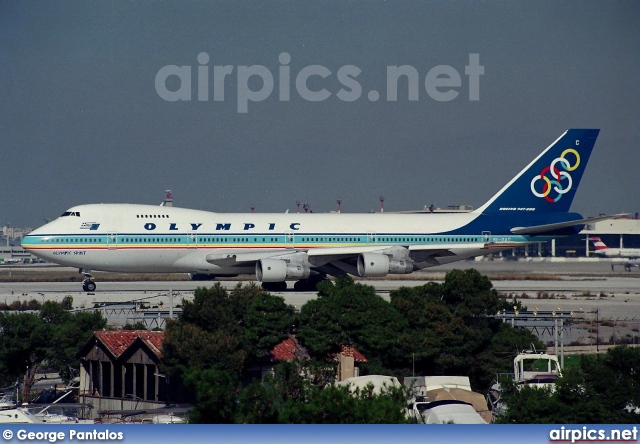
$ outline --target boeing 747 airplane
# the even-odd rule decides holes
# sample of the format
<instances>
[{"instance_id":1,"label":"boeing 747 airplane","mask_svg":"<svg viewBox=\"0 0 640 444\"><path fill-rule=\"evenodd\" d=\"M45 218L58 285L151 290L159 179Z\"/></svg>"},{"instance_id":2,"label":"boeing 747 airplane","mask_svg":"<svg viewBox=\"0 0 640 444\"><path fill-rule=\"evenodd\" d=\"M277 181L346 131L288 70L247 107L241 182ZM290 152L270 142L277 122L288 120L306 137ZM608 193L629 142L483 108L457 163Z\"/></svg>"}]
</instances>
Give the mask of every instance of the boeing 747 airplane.
<instances>
[{"instance_id":1,"label":"boeing 747 airplane","mask_svg":"<svg viewBox=\"0 0 640 444\"><path fill-rule=\"evenodd\" d=\"M565 132L486 203L473 212L457 214L436 213L430 214L315 214L311 213L273 214L225 214L171 207L128 204L103 204L81 205L68 209L60 217L26 235L21 243L24 249L45 260L78 268L85 274L83 289L88 292L97 289L90 270L118 272L181 272L222 276L254 274L266 290L279 291L287 288L286 280L296 280L295 290L311 290L328 275L335 276L349 274L365 277L380 277L389 274L407 274L413 271L577 233L588 223L614 216L585 219L580 214L568 212L599 132L595 129L572 129Z\"/></svg>"}]
</instances>

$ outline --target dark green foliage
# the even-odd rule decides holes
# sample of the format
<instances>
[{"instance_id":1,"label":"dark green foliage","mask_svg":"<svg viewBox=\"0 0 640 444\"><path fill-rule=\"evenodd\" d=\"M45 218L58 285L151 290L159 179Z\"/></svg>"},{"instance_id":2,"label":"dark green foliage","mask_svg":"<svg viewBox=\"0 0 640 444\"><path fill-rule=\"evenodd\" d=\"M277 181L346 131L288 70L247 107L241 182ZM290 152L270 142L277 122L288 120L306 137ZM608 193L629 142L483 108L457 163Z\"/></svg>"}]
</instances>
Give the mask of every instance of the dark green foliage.
<instances>
[{"instance_id":1,"label":"dark green foliage","mask_svg":"<svg viewBox=\"0 0 640 444\"><path fill-rule=\"evenodd\" d=\"M41 304L33 298L32 300L28 301L14 301L10 304L6 304L6 302L0 303L0 310L5 311L35 311L41 309Z\"/></svg>"},{"instance_id":2,"label":"dark green foliage","mask_svg":"<svg viewBox=\"0 0 640 444\"><path fill-rule=\"evenodd\" d=\"M452 270L445 275L445 279L441 287L442 300L459 315L465 317L480 315L492 315L496 313L499 301L499 297L490 280L475 269L468 269L464 270Z\"/></svg>"},{"instance_id":3,"label":"dark green foliage","mask_svg":"<svg viewBox=\"0 0 640 444\"><path fill-rule=\"evenodd\" d=\"M488 335L485 340L479 341L482 345L475 355L474 363L468 374L477 387L482 387L483 392L493 383L496 373L502 373L511 372L513 367L513 360L519 351L530 348L532 344L537 349L543 349L543 344L529 331L523 328L513 328L508 323L492 320L490 327L481 330Z\"/></svg>"},{"instance_id":4,"label":"dark green foliage","mask_svg":"<svg viewBox=\"0 0 640 444\"><path fill-rule=\"evenodd\" d=\"M57 323L51 326L49 341L46 350L46 360L49 368L56 370L64 380L68 380L72 377L71 370L72 367L77 369L79 366L75 356L81 346L85 344L91 337L94 331L103 329L106 325L106 321L99 312L91 311L85 311L72 313L67 311L62 311L65 315L58 319Z\"/></svg>"},{"instance_id":5,"label":"dark green foliage","mask_svg":"<svg viewBox=\"0 0 640 444\"><path fill-rule=\"evenodd\" d=\"M262 359L268 356L270 350L287 337L294 324L294 310L292 306L286 304L282 298L263 292L254 296L243 318L245 349L247 351L249 359Z\"/></svg>"},{"instance_id":6,"label":"dark green foliage","mask_svg":"<svg viewBox=\"0 0 640 444\"><path fill-rule=\"evenodd\" d=\"M231 295L217 282L211 289L199 288L195 291L193 301L182 300L183 310L178 322L168 322L163 343L164 364L174 372L180 371L178 367L206 369L214 366L221 370L228 370L232 372L239 372L243 366L246 353L242 348L242 306L249 303L246 296L247 292L240 291L238 286L234 292L239 299L234 299L234 294Z\"/></svg>"},{"instance_id":7,"label":"dark green foliage","mask_svg":"<svg viewBox=\"0 0 640 444\"><path fill-rule=\"evenodd\" d=\"M82 312L72 313L66 310L63 305L48 300L43 304L39 314L25 313L8 314L0 312L0 384L7 385L25 377L25 393L28 393L38 368L44 361L49 368L57 370L64 380L69 380L71 376L71 368L77 368L78 364L74 357L82 345L90 338L94 331L105 327L106 321L98 312Z\"/></svg>"},{"instance_id":8,"label":"dark green foliage","mask_svg":"<svg viewBox=\"0 0 640 444\"><path fill-rule=\"evenodd\" d=\"M397 368L405 368L405 374L428 375L466 375L470 377L473 386L482 391L486 390L492 382L496 372L507 371L511 368L513 356L520 350L531 345L542 346L532 333L523 329L515 329L490 316L498 311L500 300L489 280L475 270L466 270L455 270L447 273L442 284L431 283L413 288L402 288L391 292L391 305L407 320L408 325L401 339L404 359L395 364Z\"/></svg>"},{"instance_id":9,"label":"dark green foliage","mask_svg":"<svg viewBox=\"0 0 640 444\"><path fill-rule=\"evenodd\" d=\"M311 379L301 376L306 370L295 363L283 363L277 367L274 374L267 377L263 384L257 381L242 391L240 398L240 407L235 422L260 423L350 424L368 424L407 423L404 413L407 396L403 389L393 388L374 394L372 386L351 393L347 387L328 385L323 388L313 383Z\"/></svg>"},{"instance_id":10,"label":"dark green foliage","mask_svg":"<svg viewBox=\"0 0 640 444\"><path fill-rule=\"evenodd\" d=\"M212 378L206 371L214 371L216 377L220 378L222 373L239 378L248 365L266 356L273 347L286 338L294 323L293 309L285 304L283 299L266 293L254 284L243 286L239 284L229 293L217 282L212 288L199 288L195 291L193 301L183 301L183 311L178 320L167 324L163 346L163 355L164 371L174 377L193 373L195 369ZM190 387L195 390L205 390L205 386L192 383ZM193 396L200 397L199 392L195 391Z\"/></svg>"},{"instance_id":11,"label":"dark green foliage","mask_svg":"<svg viewBox=\"0 0 640 444\"><path fill-rule=\"evenodd\" d=\"M237 423L258 424L275 424L279 422L280 405L277 404L278 393L274 387L266 384L259 380L255 380L241 392L239 399L239 410L235 419Z\"/></svg>"},{"instance_id":12,"label":"dark green foliage","mask_svg":"<svg viewBox=\"0 0 640 444\"><path fill-rule=\"evenodd\" d=\"M236 413L240 385L237 377L231 372L218 369L215 366L207 369L195 367L188 368L182 376L186 387L196 394L194 406L189 415L189 423L232 423Z\"/></svg>"},{"instance_id":13,"label":"dark green foliage","mask_svg":"<svg viewBox=\"0 0 640 444\"><path fill-rule=\"evenodd\" d=\"M63 298L61 305L64 310L72 310L73 308L73 297L69 295L68 295Z\"/></svg>"},{"instance_id":14,"label":"dark green foliage","mask_svg":"<svg viewBox=\"0 0 640 444\"><path fill-rule=\"evenodd\" d=\"M508 386L503 399L507 408L506 414L498 420L503 423L560 423L571 424L616 423L637 424L640 420L640 414L634 412L633 407L640 406L640 349L621 346L610 349L605 356L583 356L579 367L568 369L563 377L558 380L554 392L524 388L518 392L512 385Z\"/></svg>"},{"instance_id":15,"label":"dark green foliage","mask_svg":"<svg viewBox=\"0 0 640 444\"><path fill-rule=\"evenodd\" d=\"M497 312L502 312L503 310L509 312L516 310L519 312L526 311L528 306L524 306L520 300L514 299L510 301L505 298L500 298L497 308Z\"/></svg>"},{"instance_id":16,"label":"dark green foliage","mask_svg":"<svg viewBox=\"0 0 640 444\"><path fill-rule=\"evenodd\" d=\"M9 385L23 377L27 368L42 361L45 356L45 350L44 344L48 344L46 329L40 318L36 314L28 313L20 313L12 314L0 313L0 367L3 386Z\"/></svg>"},{"instance_id":17,"label":"dark green foliage","mask_svg":"<svg viewBox=\"0 0 640 444\"><path fill-rule=\"evenodd\" d=\"M509 371L514 353L536 340L528 331L513 328L489 316L498 310L499 300L488 279L474 270L450 272L442 284L431 283L420 287L400 289L391 293L391 304L378 296L372 287L353 282L350 278L320 284L320 296L304 305L298 319L282 299L265 293L257 286L237 287L229 294L219 284L210 289L197 289L193 302L184 302L184 310L179 320L168 324L164 345L166 373L187 378L196 398L205 402L194 421L229 421L231 413L213 417L211 411L222 395L213 389L214 381L239 380L248 365L260 360L296 326L298 339L325 369L332 367L327 360L329 355L339 351L341 346L351 343L368 358L369 363L360 365L361 374L383 374L410 375L413 369L420 375L469 375L475 387L482 390L490 385L497 371ZM343 392L326 389L316 394L326 383L327 375L310 377L309 363L305 363L307 380L299 379L302 370L283 367L275 380L265 385L255 382L232 397L240 410L233 421L246 422L339 422L343 420L333 416L331 407L321 404L327 397L346 408L352 421L377 422L359 413L351 395L346 399ZM309 394L317 395L318 405L308 405Z\"/></svg>"},{"instance_id":18,"label":"dark green foliage","mask_svg":"<svg viewBox=\"0 0 640 444\"><path fill-rule=\"evenodd\" d=\"M404 414L404 410L406 402L406 394L400 389L393 388L380 394L373 394L373 386L351 393L347 387L329 386L322 390L312 385L310 390L308 402L287 403L281 411L280 420L284 423L325 424L392 424L407 423L408 421Z\"/></svg>"},{"instance_id":19,"label":"dark green foliage","mask_svg":"<svg viewBox=\"0 0 640 444\"><path fill-rule=\"evenodd\" d=\"M400 335L407 323L398 312L379 296L375 294L373 287L353 282L350 278L339 278L334 285L323 283L319 297L305 304L301 309L298 332L298 336L304 345L309 348L316 358L323 359L330 353L339 351L341 346L351 343L371 361L378 361L380 365L387 368L391 361L399 352L397 346Z\"/></svg>"}]
</instances>

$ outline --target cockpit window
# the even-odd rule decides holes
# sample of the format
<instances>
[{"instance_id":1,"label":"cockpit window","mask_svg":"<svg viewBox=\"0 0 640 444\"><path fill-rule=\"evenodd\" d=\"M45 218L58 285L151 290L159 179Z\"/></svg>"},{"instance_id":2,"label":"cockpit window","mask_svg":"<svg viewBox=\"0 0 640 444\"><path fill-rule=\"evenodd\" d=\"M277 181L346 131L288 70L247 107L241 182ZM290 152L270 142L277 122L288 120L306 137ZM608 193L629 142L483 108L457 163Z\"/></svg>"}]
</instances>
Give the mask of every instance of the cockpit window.
<instances>
[{"instance_id":1,"label":"cockpit window","mask_svg":"<svg viewBox=\"0 0 640 444\"><path fill-rule=\"evenodd\" d=\"M80 212L73 212L65 211L61 216L61 217L65 217L70 216L80 217Z\"/></svg>"}]
</instances>

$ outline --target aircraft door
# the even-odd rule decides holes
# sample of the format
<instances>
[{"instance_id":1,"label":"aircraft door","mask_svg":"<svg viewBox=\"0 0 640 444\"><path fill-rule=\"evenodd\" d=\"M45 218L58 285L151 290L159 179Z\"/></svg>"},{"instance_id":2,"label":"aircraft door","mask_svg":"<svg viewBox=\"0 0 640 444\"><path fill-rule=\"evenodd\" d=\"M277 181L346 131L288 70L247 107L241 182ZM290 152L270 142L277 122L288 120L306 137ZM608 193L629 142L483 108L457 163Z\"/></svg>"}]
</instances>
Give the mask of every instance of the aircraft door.
<instances>
[{"instance_id":1,"label":"aircraft door","mask_svg":"<svg viewBox=\"0 0 640 444\"><path fill-rule=\"evenodd\" d=\"M294 233L285 233L285 240L286 248L293 248L294 246Z\"/></svg>"},{"instance_id":2,"label":"aircraft door","mask_svg":"<svg viewBox=\"0 0 640 444\"><path fill-rule=\"evenodd\" d=\"M195 232L191 232L187 234L187 248L197 248L197 235Z\"/></svg>"},{"instance_id":3,"label":"aircraft door","mask_svg":"<svg viewBox=\"0 0 640 444\"><path fill-rule=\"evenodd\" d=\"M482 233L483 239L485 243L489 243L492 242L492 238L491 233L490 231L483 231Z\"/></svg>"},{"instance_id":4,"label":"aircraft door","mask_svg":"<svg viewBox=\"0 0 640 444\"><path fill-rule=\"evenodd\" d=\"M367 240L369 244L375 244L377 241L376 233L374 232L371 232L367 233Z\"/></svg>"},{"instance_id":5,"label":"aircraft door","mask_svg":"<svg viewBox=\"0 0 640 444\"><path fill-rule=\"evenodd\" d=\"M107 235L107 246L108 250L116 250L117 248L117 233L113 232L109 232Z\"/></svg>"}]
</instances>

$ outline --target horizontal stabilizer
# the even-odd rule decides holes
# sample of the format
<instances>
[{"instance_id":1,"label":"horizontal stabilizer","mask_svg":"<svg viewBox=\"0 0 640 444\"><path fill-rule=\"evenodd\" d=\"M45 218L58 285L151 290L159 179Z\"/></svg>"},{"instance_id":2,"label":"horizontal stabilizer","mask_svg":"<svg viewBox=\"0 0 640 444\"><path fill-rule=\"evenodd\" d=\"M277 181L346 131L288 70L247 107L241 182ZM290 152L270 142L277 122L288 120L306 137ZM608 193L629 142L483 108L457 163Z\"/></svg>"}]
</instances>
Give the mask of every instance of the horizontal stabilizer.
<instances>
[{"instance_id":1,"label":"horizontal stabilizer","mask_svg":"<svg viewBox=\"0 0 640 444\"><path fill-rule=\"evenodd\" d=\"M573 227L579 225L583 225L604 220L620 218L629 215L625 213L626 214L620 214L605 216L583 219L571 221L548 224L526 227L517 227L510 229L511 233L521 235L530 235L541 234L551 232L565 228Z\"/></svg>"}]
</instances>

